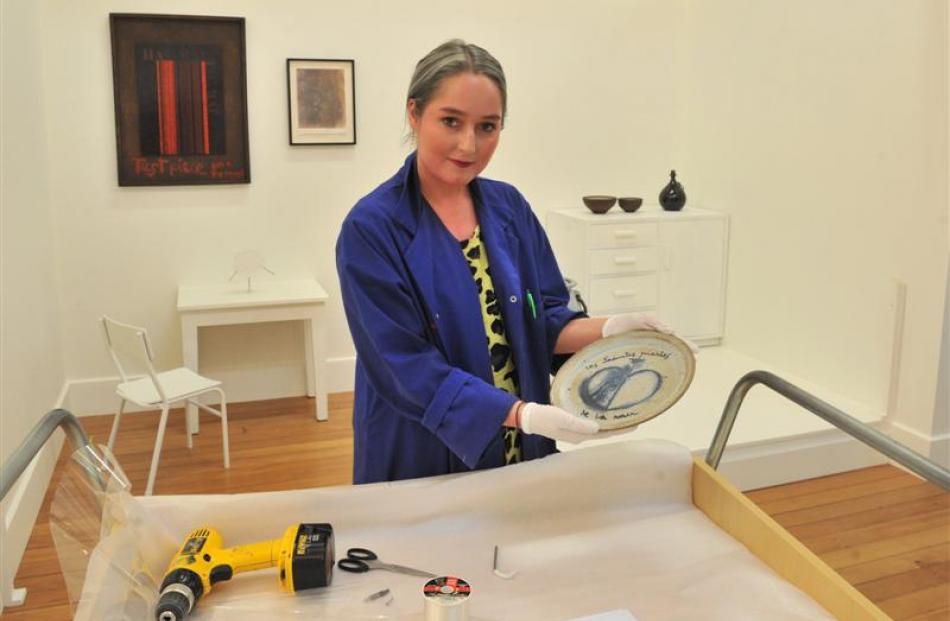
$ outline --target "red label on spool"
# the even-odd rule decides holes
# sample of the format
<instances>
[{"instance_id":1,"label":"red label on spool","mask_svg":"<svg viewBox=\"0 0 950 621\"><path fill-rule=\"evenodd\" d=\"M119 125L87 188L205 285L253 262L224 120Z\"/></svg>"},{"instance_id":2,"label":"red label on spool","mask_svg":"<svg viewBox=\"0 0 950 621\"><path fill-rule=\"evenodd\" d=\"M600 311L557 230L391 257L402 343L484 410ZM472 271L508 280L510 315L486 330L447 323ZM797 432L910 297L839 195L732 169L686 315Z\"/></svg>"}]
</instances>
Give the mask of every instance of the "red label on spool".
<instances>
[{"instance_id":1,"label":"red label on spool","mask_svg":"<svg viewBox=\"0 0 950 621\"><path fill-rule=\"evenodd\" d=\"M423 588L424 595L427 597L436 597L450 599L461 598L465 598L469 596L471 592L471 586L463 579L452 576L446 576L430 579Z\"/></svg>"}]
</instances>

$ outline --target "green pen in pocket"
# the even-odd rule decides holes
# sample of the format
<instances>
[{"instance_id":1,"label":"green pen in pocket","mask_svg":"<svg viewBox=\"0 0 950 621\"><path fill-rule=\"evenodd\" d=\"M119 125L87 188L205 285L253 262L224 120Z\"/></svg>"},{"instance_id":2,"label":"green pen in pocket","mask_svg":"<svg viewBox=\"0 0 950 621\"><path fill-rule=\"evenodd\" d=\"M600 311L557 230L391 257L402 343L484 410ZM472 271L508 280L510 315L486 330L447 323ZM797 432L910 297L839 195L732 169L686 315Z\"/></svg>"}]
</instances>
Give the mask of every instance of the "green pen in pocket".
<instances>
[{"instance_id":1,"label":"green pen in pocket","mask_svg":"<svg viewBox=\"0 0 950 621\"><path fill-rule=\"evenodd\" d=\"M530 291L526 291L526 295L532 316L533 319L537 319L537 311L533 295Z\"/></svg>"}]
</instances>

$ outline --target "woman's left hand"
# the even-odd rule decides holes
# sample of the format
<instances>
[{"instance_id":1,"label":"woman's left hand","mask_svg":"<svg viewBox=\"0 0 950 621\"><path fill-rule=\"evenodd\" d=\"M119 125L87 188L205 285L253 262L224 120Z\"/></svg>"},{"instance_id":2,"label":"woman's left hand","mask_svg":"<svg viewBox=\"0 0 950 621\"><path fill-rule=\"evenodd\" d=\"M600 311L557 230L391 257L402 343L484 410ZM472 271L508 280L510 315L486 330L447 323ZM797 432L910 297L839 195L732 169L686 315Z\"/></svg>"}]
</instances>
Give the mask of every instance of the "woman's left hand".
<instances>
[{"instance_id":1,"label":"woman's left hand","mask_svg":"<svg viewBox=\"0 0 950 621\"><path fill-rule=\"evenodd\" d=\"M635 330L652 330L671 335L675 334L674 329L650 313L627 313L610 316L602 326L602 334L604 338ZM686 343L695 355L699 353L699 348L689 340L682 337L678 337Z\"/></svg>"}]
</instances>

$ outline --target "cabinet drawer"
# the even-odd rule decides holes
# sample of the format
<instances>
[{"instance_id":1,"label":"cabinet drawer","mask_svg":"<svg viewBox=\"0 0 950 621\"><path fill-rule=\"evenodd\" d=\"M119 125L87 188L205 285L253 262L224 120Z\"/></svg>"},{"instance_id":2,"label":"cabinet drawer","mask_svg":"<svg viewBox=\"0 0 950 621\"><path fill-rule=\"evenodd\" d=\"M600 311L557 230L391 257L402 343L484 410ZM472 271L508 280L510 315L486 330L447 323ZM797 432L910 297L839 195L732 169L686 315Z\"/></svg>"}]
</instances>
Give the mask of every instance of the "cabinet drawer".
<instances>
[{"instance_id":1,"label":"cabinet drawer","mask_svg":"<svg viewBox=\"0 0 950 621\"><path fill-rule=\"evenodd\" d=\"M628 224L619 223L611 224L596 224L587 226L588 245L590 249L655 245L658 238L658 225L654 223Z\"/></svg>"},{"instance_id":2,"label":"cabinet drawer","mask_svg":"<svg viewBox=\"0 0 950 621\"><path fill-rule=\"evenodd\" d=\"M590 307L600 309L630 309L655 306L657 299L657 278L655 274L646 274L637 276L626 276L596 279L592 280L590 286Z\"/></svg>"},{"instance_id":3,"label":"cabinet drawer","mask_svg":"<svg viewBox=\"0 0 950 621\"><path fill-rule=\"evenodd\" d=\"M588 257L589 274L592 276L614 274L629 274L656 271L658 265L657 246L647 246L647 247L594 250L590 251Z\"/></svg>"}]
</instances>

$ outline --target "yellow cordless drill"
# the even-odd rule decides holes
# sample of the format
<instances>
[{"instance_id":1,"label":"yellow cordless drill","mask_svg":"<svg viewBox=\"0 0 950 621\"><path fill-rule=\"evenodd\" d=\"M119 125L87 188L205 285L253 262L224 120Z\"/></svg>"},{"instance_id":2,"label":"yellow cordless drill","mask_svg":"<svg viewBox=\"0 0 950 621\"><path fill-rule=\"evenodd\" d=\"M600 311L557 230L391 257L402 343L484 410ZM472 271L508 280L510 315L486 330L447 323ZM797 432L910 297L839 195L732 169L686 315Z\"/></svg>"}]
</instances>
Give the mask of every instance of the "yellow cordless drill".
<instances>
[{"instance_id":1,"label":"yellow cordless drill","mask_svg":"<svg viewBox=\"0 0 950 621\"><path fill-rule=\"evenodd\" d=\"M222 536L214 528L204 527L193 530L170 563L160 589L160 596L156 609L156 621L183 621L201 597L209 592L216 583L229 580L234 574L278 566L280 587L287 592L326 586L331 582L334 562L334 542L332 525L323 524L299 524L288 527L281 538L224 549Z\"/></svg>"}]
</instances>

